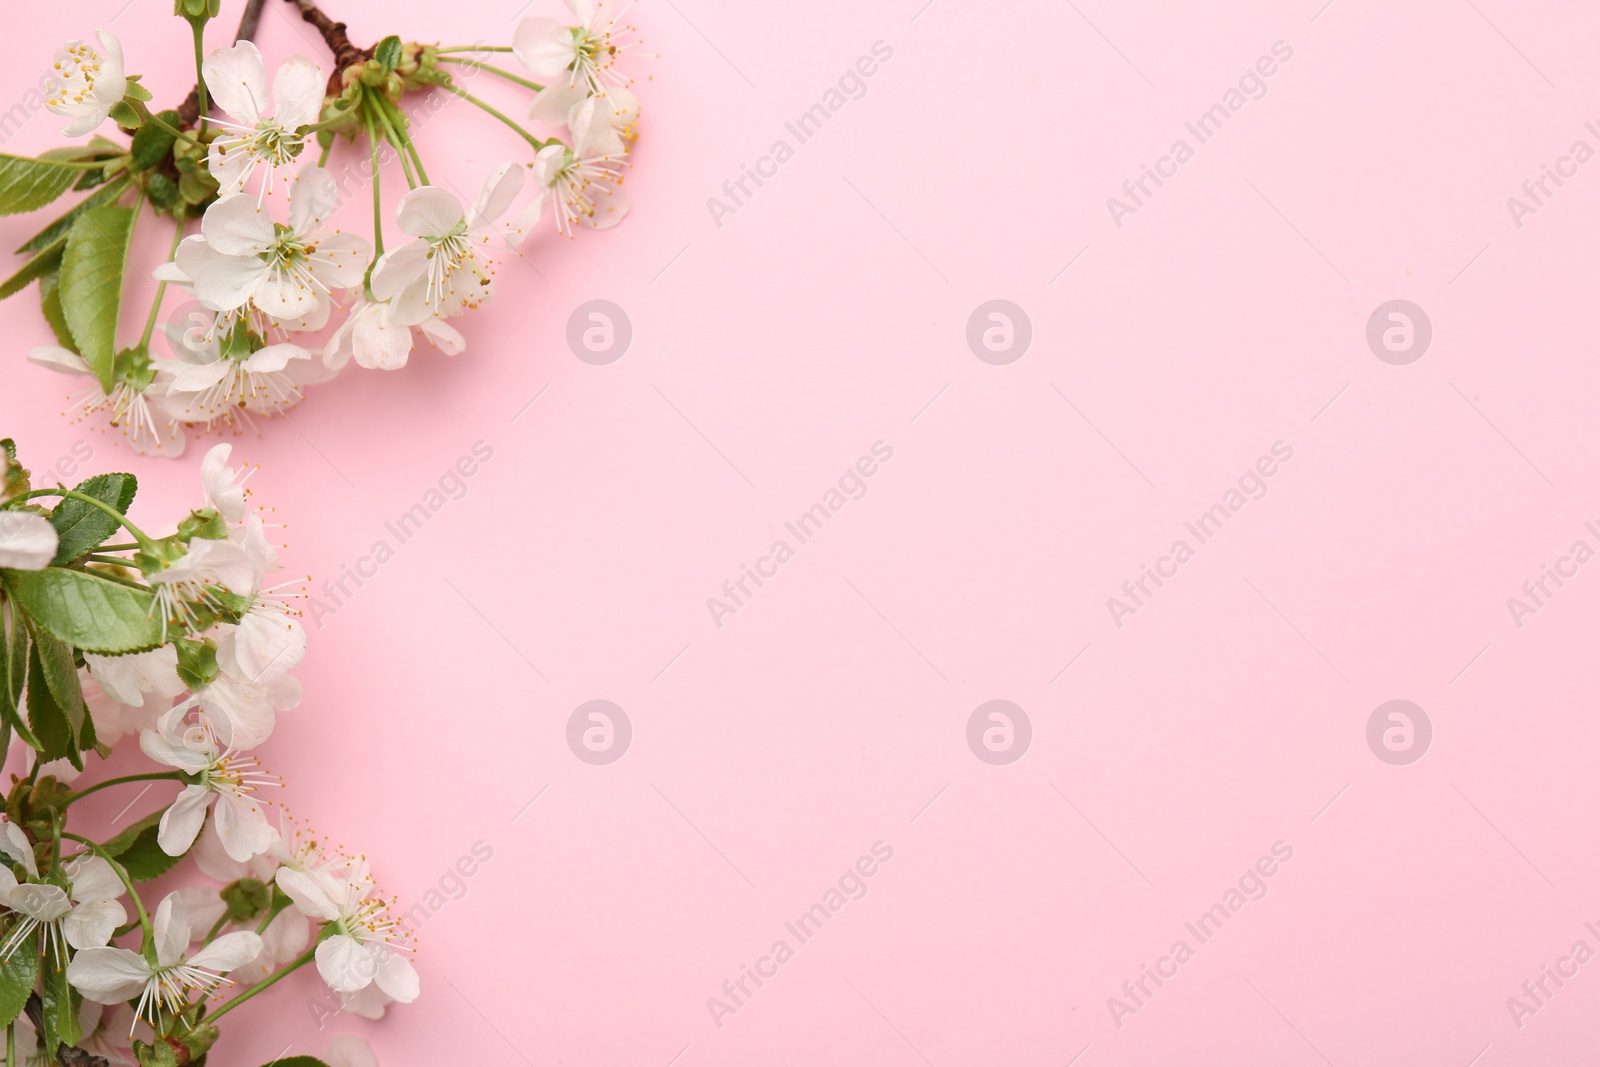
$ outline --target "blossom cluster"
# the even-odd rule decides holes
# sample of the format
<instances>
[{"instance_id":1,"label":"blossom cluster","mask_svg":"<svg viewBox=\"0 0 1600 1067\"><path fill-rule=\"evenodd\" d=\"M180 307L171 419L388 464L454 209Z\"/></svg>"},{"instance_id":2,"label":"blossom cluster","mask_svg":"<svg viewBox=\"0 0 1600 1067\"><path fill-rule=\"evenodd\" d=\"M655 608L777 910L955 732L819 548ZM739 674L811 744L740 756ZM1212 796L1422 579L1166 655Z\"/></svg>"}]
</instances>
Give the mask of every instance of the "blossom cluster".
<instances>
[{"instance_id":1,"label":"blossom cluster","mask_svg":"<svg viewBox=\"0 0 1600 1067\"><path fill-rule=\"evenodd\" d=\"M629 210L622 182L639 121L639 103L617 61L638 41L606 10L609 0L567 0L566 18L524 17L507 46L440 47L387 38L367 50L351 46L340 23L319 23L336 60L332 80L311 57L292 55L271 72L257 46L247 38L208 53L198 65L200 111L151 112L138 76L126 74L121 44L108 31L58 50L45 107L69 120L62 131L77 138L110 120L133 136L126 148L97 135L89 144L35 160L0 156L0 164L31 165L41 181L95 190L56 224L63 229L15 275L0 285L2 297L39 278L41 301L58 343L34 348L28 357L39 366L92 380L72 401L76 411L107 419L142 454L177 455L190 428L235 430L298 405L308 389L350 366L389 370L403 367L420 341L454 356L467 346L456 320L491 300L497 268L547 216L558 235L615 226ZM425 92L452 94L518 132L529 153L493 168L470 204L446 185L431 184L404 99ZM118 346L119 287L111 287L109 308L103 268L128 255L128 237L145 207L176 221L171 259L144 272L160 283L141 341ZM339 138L366 143L373 208L363 233L331 221L342 204L340 187L326 166ZM533 92L526 116L545 137L463 88L482 74ZM188 293L194 314L161 327L173 359L151 351L163 295L170 286ZM397 157L409 189L390 206L379 182L384 156ZM11 204L0 191L0 214L37 207L29 198ZM386 248L383 229L388 218L406 239ZM524 73L485 61L510 52Z\"/></svg>"},{"instance_id":2,"label":"blossom cluster","mask_svg":"<svg viewBox=\"0 0 1600 1067\"><path fill-rule=\"evenodd\" d=\"M126 516L137 487L132 474L100 474L73 487L34 487L10 440L0 441L0 748L29 756L26 774L14 776L0 824L0 1022L9 1040L52 1061L61 1045L142 1065L198 1060L217 1039L216 1021L287 971L312 964L346 1010L372 1019L420 994L408 936L375 886L366 857L331 848L273 807L280 780L261 766L257 751L272 733L277 712L295 708L301 689L292 672L305 654L305 635L287 587L267 582L281 568L268 523L246 484L254 469L229 466L232 445L216 444L201 461L201 503L164 536L151 536ZM104 788L169 781L181 786L173 800L100 843L66 830L73 803ZM154 769L78 787L89 756L109 757L120 740L133 737ZM183 886L147 908L137 884L167 874L186 856L211 884ZM325 1062L370 1066L370 1052L344 1045ZM41 999L42 1030L22 1013L31 993Z\"/></svg>"}]
</instances>

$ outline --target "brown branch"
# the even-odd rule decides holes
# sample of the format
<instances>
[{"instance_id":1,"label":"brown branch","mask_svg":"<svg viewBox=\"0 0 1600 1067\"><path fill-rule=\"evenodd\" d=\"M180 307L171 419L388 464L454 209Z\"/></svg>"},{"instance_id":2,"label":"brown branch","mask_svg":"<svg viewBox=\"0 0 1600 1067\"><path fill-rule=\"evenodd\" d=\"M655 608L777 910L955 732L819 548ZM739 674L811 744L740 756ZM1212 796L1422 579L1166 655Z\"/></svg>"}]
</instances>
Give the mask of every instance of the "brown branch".
<instances>
[{"instance_id":1,"label":"brown branch","mask_svg":"<svg viewBox=\"0 0 1600 1067\"><path fill-rule=\"evenodd\" d=\"M328 82L328 95L338 95L344 88L342 73L345 68L372 59L374 51L373 47L363 48L356 47L348 36L346 24L333 19L316 6L315 0L285 0L298 7L304 20L316 27L333 55L334 63Z\"/></svg>"}]
</instances>

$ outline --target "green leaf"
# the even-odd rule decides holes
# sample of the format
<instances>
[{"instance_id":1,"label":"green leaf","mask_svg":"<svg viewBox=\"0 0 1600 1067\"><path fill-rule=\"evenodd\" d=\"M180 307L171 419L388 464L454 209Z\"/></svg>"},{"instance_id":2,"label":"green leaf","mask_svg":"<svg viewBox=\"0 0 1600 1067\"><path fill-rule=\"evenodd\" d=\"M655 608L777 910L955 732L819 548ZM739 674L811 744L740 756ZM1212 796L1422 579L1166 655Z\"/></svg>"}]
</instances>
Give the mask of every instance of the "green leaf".
<instances>
[{"instance_id":1,"label":"green leaf","mask_svg":"<svg viewBox=\"0 0 1600 1067\"><path fill-rule=\"evenodd\" d=\"M177 864L181 856L168 856L158 844L159 823L164 812L157 811L133 824L102 845L106 854L114 858L125 870L132 881L139 882L151 880L165 873Z\"/></svg>"},{"instance_id":2,"label":"green leaf","mask_svg":"<svg viewBox=\"0 0 1600 1067\"><path fill-rule=\"evenodd\" d=\"M81 174L84 168L71 165L68 161L45 158L34 159L0 154L0 216L33 211L57 199Z\"/></svg>"},{"instance_id":3,"label":"green leaf","mask_svg":"<svg viewBox=\"0 0 1600 1067\"><path fill-rule=\"evenodd\" d=\"M296 1056L276 1060L271 1063L263 1065L263 1067L328 1067L325 1061L311 1056Z\"/></svg>"},{"instance_id":4,"label":"green leaf","mask_svg":"<svg viewBox=\"0 0 1600 1067\"><path fill-rule=\"evenodd\" d=\"M9 603L9 631L0 634L4 641L5 689L0 695L0 714L9 729L15 729L23 741L37 751L41 745L25 724L18 710L28 665L29 632L24 616L15 603ZM7 622L4 618L0 618L0 624ZM6 626L0 625L1 630L6 630Z\"/></svg>"},{"instance_id":5,"label":"green leaf","mask_svg":"<svg viewBox=\"0 0 1600 1067\"><path fill-rule=\"evenodd\" d=\"M75 739L82 727L85 711L82 691L72 648L48 634L35 631L33 635L35 653L43 670L44 683L57 706L65 713Z\"/></svg>"},{"instance_id":6,"label":"green leaf","mask_svg":"<svg viewBox=\"0 0 1600 1067\"><path fill-rule=\"evenodd\" d=\"M385 73L394 72L403 57L403 46L399 36L391 35L378 42L374 50L374 59L383 69Z\"/></svg>"},{"instance_id":7,"label":"green leaf","mask_svg":"<svg viewBox=\"0 0 1600 1067\"><path fill-rule=\"evenodd\" d=\"M60 265L67 242L65 237L60 237L52 244L39 251L11 276L0 283L0 299L4 299L20 291L35 279L57 271Z\"/></svg>"},{"instance_id":8,"label":"green leaf","mask_svg":"<svg viewBox=\"0 0 1600 1067\"><path fill-rule=\"evenodd\" d=\"M60 302L58 272L48 272L40 278L40 290L41 309L57 340L63 347L70 348L74 343L64 317Z\"/></svg>"},{"instance_id":9,"label":"green leaf","mask_svg":"<svg viewBox=\"0 0 1600 1067\"><path fill-rule=\"evenodd\" d=\"M120 528L114 518L102 510L82 501L68 498L56 506L50 520L58 535L58 550L53 562L63 564L83 556L105 541ZM72 491L98 499L125 514L137 490L137 479L131 473L108 473L94 476L77 485Z\"/></svg>"},{"instance_id":10,"label":"green leaf","mask_svg":"<svg viewBox=\"0 0 1600 1067\"><path fill-rule=\"evenodd\" d=\"M40 954L32 944L27 944L27 951L23 951L21 946L7 958L0 958L0 1026L9 1025L20 1016L37 981L40 965Z\"/></svg>"},{"instance_id":11,"label":"green leaf","mask_svg":"<svg viewBox=\"0 0 1600 1067\"><path fill-rule=\"evenodd\" d=\"M131 586L91 572L49 567L36 571L0 571L6 589L41 628L78 649L108 656L149 650L167 642L153 592L145 588Z\"/></svg>"},{"instance_id":12,"label":"green leaf","mask_svg":"<svg viewBox=\"0 0 1600 1067\"><path fill-rule=\"evenodd\" d=\"M131 208L103 204L78 216L69 232L61 265L60 294L66 320L77 345L77 351L88 361L106 393L111 390L120 297L127 249L136 215Z\"/></svg>"},{"instance_id":13,"label":"green leaf","mask_svg":"<svg viewBox=\"0 0 1600 1067\"><path fill-rule=\"evenodd\" d=\"M56 1059L55 1052L60 1045L76 1045L82 1036L77 1014L83 1000L67 982L65 967L46 966L42 968L41 996L43 1012L45 1046L52 1062Z\"/></svg>"},{"instance_id":14,"label":"green leaf","mask_svg":"<svg viewBox=\"0 0 1600 1067\"><path fill-rule=\"evenodd\" d=\"M123 178L100 188L89 196L84 198L17 249L18 254L39 251L54 243L68 232L78 216L89 210L110 202L127 189L129 179Z\"/></svg>"},{"instance_id":15,"label":"green leaf","mask_svg":"<svg viewBox=\"0 0 1600 1067\"><path fill-rule=\"evenodd\" d=\"M81 770L82 765L71 723L65 711L56 701L47 682L45 669L41 662L39 648L36 643L29 653L29 681L26 692L26 700L29 724L41 744L40 761L45 762L63 758L73 758L75 766Z\"/></svg>"},{"instance_id":16,"label":"green leaf","mask_svg":"<svg viewBox=\"0 0 1600 1067\"><path fill-rule=\"evenodd\" d=\"M148 170L170 155L176 137L172 131L154 122L142 126L135 135L132 141L130 166L136 170ZM180 120L177 110L158 112L157 117L175 130Z\"/></svg>"}]
</instances>

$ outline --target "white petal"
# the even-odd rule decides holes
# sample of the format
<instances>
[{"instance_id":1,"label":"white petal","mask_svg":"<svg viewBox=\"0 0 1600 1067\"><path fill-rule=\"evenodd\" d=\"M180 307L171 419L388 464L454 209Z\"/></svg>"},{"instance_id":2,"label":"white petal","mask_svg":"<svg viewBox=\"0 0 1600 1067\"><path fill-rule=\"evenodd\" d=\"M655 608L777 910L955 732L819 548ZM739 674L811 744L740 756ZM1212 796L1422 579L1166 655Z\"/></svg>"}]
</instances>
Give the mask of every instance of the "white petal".
<instances>
[{"instance_id":1,"label":"white petal","mask_svg":"<svg viewBox=\"0 0 1600 1067\"><path fill-rule=\"evenodd\" d=\"M152 973L149 965L142 955L127 949L108 947L97 947L78 952L67 966L67 980L87 998L100 1004L116 1004L139 995Z\"/></svg>"},{"instance_id":2,"label":"white petal","mask_svg":"<svg viewBox=\"0 0 1600 1067\"><path fill-rule=\"evenodd\" d=\"M371 254L371 247L365 239L355 234L346 232L324 236L317 241L315 255L310 264L312 275L330 289L356 288L362 283Z\"/></svg>"},{"instance_id":3,"label":"white petal","mask_svg":"<svg viewBox=\"0 0 1600 1067\"><path fill-rule=\"evenodd\" d=\"M21 864L31 877L38 877L38 870L33 849L20 827L9 821L0 824L0 853L12 862Z\"/></svg>"},{"instance_id":4,"label":"white petal","mask_svg":"<svg viewBox=\"0 0 1600 1067\"><path fill-rule=\"evenodd\" d=\"M446 355L456 355L465 349L465 341L461 333L441 318L434 317L420 323L419 327L427 338Z\"/></svg>"},{"instance_id":5,"label":"white petal","mask_svg":"<svg viewBox=\"0 0 1600 1067\"><path fill-rule=\"evenodd\" d=\"M162 899L153 918L152 927L158 962L163 967L171 966L180 959L192 939L192 929L187 916L187 911L179 893L172 892Z\"/></svg>"},{"instance_id":6,"label":"white petal","mask_svg":"<svg viewBox=\"0 0 1600 1067\"><path fill-rule=\"evenodd\" d=\"M116 900L104 899L80 904L61 922L62 935L74 949L79 950L106 946L116 929L127 922L127 914L122 904Z\"/></svg>"},{"instance_id":7,"label":"white petal","mask_svg":"<svg viewBox=\"0 0 1600 1067\"><path fill-rule=\"evenodd\" d=\"M320 115L327 80L315 62L303 55L294 55L284 62L274 77L273 90L275 109L274 116L285 129L291 131L317 122Z\"/></svg>"},{"instance_id":8,"label":"white petal","mask_svg":"<svg viewBox=\"0 0 1600 1067\"><path fill-rule=\"evenodd\" d=\"M91 374L89 364L81 356L65 348L58 346L38 346L30 350L27 357L29 361L60 373L71 374Z\"/></svg>"},{"instance_id":9,"label":"white petal","mask_svg":"<svg viewBox=\"0 0 1600 1067\"><path fill-rule=\"evenodd\" d=\"M338 207L339 192L334 178L326 169L313 163L303 167L291 185L290 198L289 227L303 237L313 230Z\"/></svg>"},{"instance_id":10,"label":"white petal","mask_svg":"<svg viewBox=\"0 0 1600 1067\"><path fill-rule=\"evenodd\" d=\"M277 872L275 878L276 883L303 914L323 922L332 921L340 916L340 902L343 892L343 884L336 876L324 871L304 871L282 866Z\"/></svg>"},{"instance_id":11,"label":"white petal","mask_svg":"<svg viewBox=\"0 0 1600 1067\"><path fill-rule=\"evenodd\" d=\"M530 117L549 126L566 126L572 111L590 97L587 81L571 84L564 82L555 82L547 86L537 94L530 110Z\"/></svg>"},{"instance_id":12,"label":"white petal","mask_svg":"<svg viewBox=\"0 0 1600 1067\"><path fill-rule=\"evenodd\" d=\"M372 951L378 962L377 985L398 1003L411 1003L420 994L420 981L410 962L398 951L385 945L373 946Z\"/></svg>"},{"instance_id":13,"label":"white petal","mask_svg":"<svg viewBox=\"0 0 1600 1067\"><path fill-rule=\"evenodd\" d=\"M118 875L107 860L95 854L82 854L64 863L64 870L71 885L71 899L82 903L119 898L126 892L126 888Z\"/></svg>"},{"instance_id":14,"label":"white petal","mask_svg":"<svg viewBox=\"0 0 1600 1067\"><path fill-rule=\"evenodd\" d=\"M370 278L373 295L380 301L389 301L409 286L425 277L429 250L427 241L417 240L387 251L378 261Z\"/></svg>"},{"instance_id":15,"label":"white petal","mask_svg":"<svg viewBox=\"0 0 1600 1067\"><path fill-rule=\"evenodd\" d=\"M480 195L467 217L467 229L475 231L496 221L507 211L524 184L525 176L523 166L514 162L508 162L500 165L488 178Z\"/></svg>"},{"instance_id":16,"label":"white petal","mask_svg":"<svg viewBox=\"0 0 1600 1067\"><path fill-rule=\"evenodd\" d=\"M377 1060L369 1044L359 1036L351 1035L337 1035L329 1039L323 1060L330 1067L377 1067Z\"/></svg>"},{"instance_id":17,"label":"white petal","mask_svg":"<svg viewBox=\"0 0 1600 1067\"><path fill-rule=\"evenodd\" d=\"M321 942L316 949L315 957L320 975L330 988L339 992L354 992L370 984L378 972L378 965L371 957L368 949L347 935L335 935Z\"/></svg>"},{"instance_id":18,"label":"white petal","mask_svg":"<svg viewBox=\"0 0 1600 1067\"><path fill-rule=\"evenodd\" d=\"M534 73L548 78L558 74L571 65L575 57L573 38L569 28L552 18L530 16L519 23L513 33L512 48L518 60Z\"/></svg>"},{"instance_id":19,"label":"white petal","mask_svg":"<svg viewBox=\"0 0 1600 1067\"><path fill-rule=\"evenodd\" d=\"M267 82L263 59L257 47L251 41L240 41L229 47L216 50L206 57L202 64L202 73L213 103L239 122L253 126L258 122L267 104Z\"/></svg>"},{"instance_id":20,"label":"white petal","mask_svg":"<svg viewBox=\"0 0 1600 1067\"><path fill-rule=\"evenodd\" d=\"M451 233L463 222L464 212L460 201L452 192L433 186L425 186L412 190L403 196L397 208L397 218L400 229L408 235L415 237L442 237Z\"/></svg>"},{"instance_id":21,"label":"white petal","mask_svg":"<svg viewBox=\"0 0 1600 1067\"><path fill-rule=\"evenodd\" d=\"M182 856L193 843L203 824L211 793L201 785L190 785L183 790L169 808L163 813L158 830L158 844L168 856Z\"/></svg>"},{"instance_id":22,"label":"white petal","mask_svg":"<svg viewBox=\"0 0 1600 1067\"><path fill-rule=\"evenodd\" d=\"M41 570L52 562L58 547L58 533L47 518L30 512L0 511L0 567L21 570Z\"/></svg>"},{"instance_id":23,"label":"white petal","mask_svg":"<svg viewBox=\"0 0 1600 1067\"><path fill-rule=\"evenodd\" d=\"M272 831L261 804L249 796L237 797L221 794L218 799L214 813L217 825L217 832L230 858L243 862L267 850L273 839Z\"/></svg>"},{"instance_id":24,"label":"white petal","mask_svg":"<svg viewBox=\"0 0 1600 1067\"><path fill-rule=\"evenodd\" d=\"M210 248L226 256L254 256L268 250L274 242L275 230L271 216L249 194L235 194L218 199L205 213L202 220L202 234Z\"/></svg>"},{"instance_id":25,"label":"white petal","mask_svg":"<svg viewBox=\"0 0 1600 1067\"><path fill-rule=\"evenodd\" d=\"M236 931L219 937L208 946L195 953L188 961L192 965L220 972L230 971L256 958L262 947L261 937L250 931Z\"/></svg>"}]
</instances>

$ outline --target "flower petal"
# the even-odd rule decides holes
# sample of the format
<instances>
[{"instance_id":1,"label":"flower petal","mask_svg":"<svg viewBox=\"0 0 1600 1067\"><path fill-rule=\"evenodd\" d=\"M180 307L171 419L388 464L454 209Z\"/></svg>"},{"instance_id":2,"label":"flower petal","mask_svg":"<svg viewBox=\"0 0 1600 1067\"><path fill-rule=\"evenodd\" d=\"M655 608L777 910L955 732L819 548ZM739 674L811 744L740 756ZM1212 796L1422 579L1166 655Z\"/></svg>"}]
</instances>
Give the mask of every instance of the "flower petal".
<instances>
[{"instance_id":1,"label":"flower petal","mask_svg":"<svg viewBox=\"0 0 1600 1067\"><path fill-rule=\"evenodd\" d=\"M59 535L49 520L35 513L7 511L0 513L0 568L35 571L47 567L56 555Z\"/></svg>"},{"instance_id":2,"label":"flower petal","mask_svg":"<svg viewBox=\"0 0 1600 1067\"><path fill-rule=\"evenodd\" d=\"M239 122L253 126L259 121L268 102L266 73L260 50L251 41L239 41L232 46L214 51L202 62L202 73L213 103Z\"/></svg>"},{"instance_id":3,"label":"flower petal","mask_svg":"<svg viewBox=\"0 0 1600 1067\"><path fill-rule=\"evenodd\" d=\"M220 972L230 971L256 958L262 947L261 937L250 931L236 931L219 937L209 945L195 953L187 962L192 965Z\"/></svg>"},{"instance_id":4,"label":"flower petal","mask_svg":"<svg viewBox=\"0 0 1600 1067\"><path fill-rule=\"evenodd\" d=\"M558 74L572 65L575 58L575 48L571 30L555 19L544 17L530 17L521 21L513 32L512 49L518 60L534 73L548 78Z\"/></svg>"},{"instance_id":5,"label":"flower petal","mask_svg":"<svg viewBox=\"0 0 1600 1067\"><path fill-rule=\"evenodd\" d=\"M273 93L275 108L274 117L286 130L293 131L318 121L323 101L326 78L316 63L306 56L297 54L286 60L276 73L273 83Z\"/></svg>"},{"instance_id":6,"label":"flower petal","mask_svg":"<svg viewBox=\"0 0 1600 1067\"><path fill-rule=\"evenodd\" d=\"M139 995L152 975L151 968L143 956L131 950L112 947L96 947L79 951L68 964L67 975L68 982L88 999L101 1004L116 1004Z\"/></svg>"},{"instance_id":7,"label":"flower petal","mask_svg":"<svg viewBox=\"0 0 1600 1067\"><path fill-rule=\"evenodd\" d=\"M317 947L315 957L320 975L330 988L341 993L355 992L370 984L378 971L378 967L367 948L348 935L336 935L323 940Z\"/></svg>"},{"instance_id":8,"label":"flower petal","mask_svg":"<svg viewBox=\"0 0 1600 1067\"><path fill-rule=\"evenodd\" d=\"M163 813L158 830L158 844L168 856L182 856L193 843L204 822L211 795L207 789L198 785L190 785L183 790L169 808Z\"/></svg>"},{"instance_id":9,"label":"flower petal","mask_svg":"<svg viewBox=\"0 0 1600 1067\"><path fill-rule=\"evenodd\" d=\"M116 929L127 921L127 914L122 904L116 900L102 899L79 905L61 921L62 934L71 947L79 951L107 945Z\"/></svg>"},{"instance_id":10,"label":"flower petal","mask_svg":"<svg viewBox=\"0 0 1600 1067\"><path fill-rule=\"evenodd\" d=\"M408 235L415 237L443 237L454 231L464 221L464 212L460 201L453 193L435 186L424 186L412 190L402 197L397 208L397 219L400 229Z\"/></svg>"}]
</instances>

